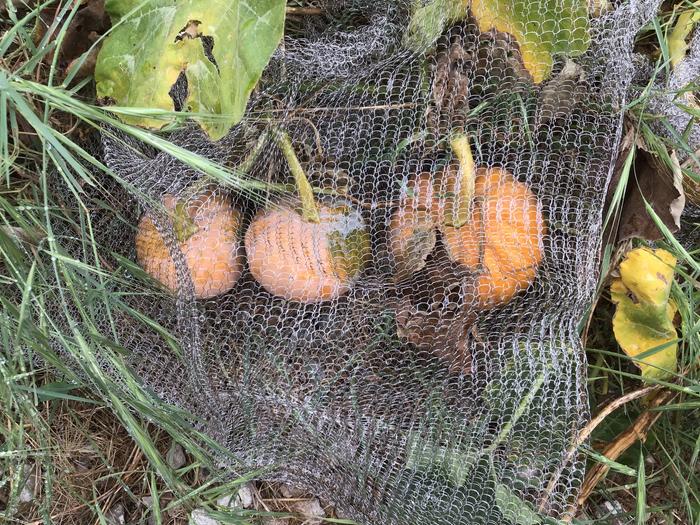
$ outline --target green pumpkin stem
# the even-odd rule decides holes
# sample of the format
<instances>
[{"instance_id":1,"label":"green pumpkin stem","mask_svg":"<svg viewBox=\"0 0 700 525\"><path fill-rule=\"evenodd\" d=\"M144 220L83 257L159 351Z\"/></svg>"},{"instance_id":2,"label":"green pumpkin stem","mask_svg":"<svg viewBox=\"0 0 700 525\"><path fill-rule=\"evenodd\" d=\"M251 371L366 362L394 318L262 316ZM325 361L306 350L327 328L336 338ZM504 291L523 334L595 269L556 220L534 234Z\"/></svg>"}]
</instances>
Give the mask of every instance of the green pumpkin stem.
<instances>
[{"instance_id":1,"label":"green pumpkin stem","mask_svg":"<svg viewBox=\"0 0 700 525\"><path fill-rule=\"evenodd\" d=\"M450 142L451 148L459 163L459 191L458 208L453 211L453 226L457 228L461 227L468 223L470 218L472 204L475 192L475 187L476 171L468 136L460 133L454 136Z\"/></svg>"},{"instance_id":2,"label":"green pumpkin stem","mask_svg":"<svg viewBox=\"0 0 700 525\"><path fill-rule=\"evenodd\" d=\"M295 181L302 207L302 217L305 221L309 222L320 223L320 215L315 201L312 187L296 155L292 144L288 134L282 131L276 131L275 136L278 146L284 155Z\"/></svg>"}]
</instances>

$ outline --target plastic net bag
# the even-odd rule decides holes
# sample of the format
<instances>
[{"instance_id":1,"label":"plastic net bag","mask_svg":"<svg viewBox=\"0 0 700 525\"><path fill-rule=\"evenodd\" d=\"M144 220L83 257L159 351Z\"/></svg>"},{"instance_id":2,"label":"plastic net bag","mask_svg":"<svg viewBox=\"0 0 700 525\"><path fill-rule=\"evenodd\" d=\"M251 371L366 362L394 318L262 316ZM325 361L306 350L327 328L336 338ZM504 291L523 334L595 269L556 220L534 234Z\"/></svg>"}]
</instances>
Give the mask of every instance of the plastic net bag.
<instances>
[{"instance_id":1,"label":"plastic net bag","mask_svg":"<svg viewBox=\"0 0 700 525\"><path fill-rule=\"evenodd\" d=\"M443 8L451 3L358 2L323 3L321 14L284 39L250 100L244 120L219 142L211 142L196 126L171 132L171 143L229 169L217 180L163 152L107 128L102 135L103 158L118 182L105 182L93 191L92 225L100 237L102 262L114 275L104 286L123 295L123 311L94 311L96 327L127 351L127 360L150 391L196 415L196 424L233 454L236 468L265 468L265 477L306 487L363 524L539 523L538 512L558 519L570 512L584 471L576 436L588 419L585 361L576 326L595 291L604 199L621 132L622 113L632 72L631 54L634 35L658 7L654 1L591 5L584 35L555 24L485 24L484 6L475 2L456 16ZM569 41L588 40L575 56L542 53L538 41L569 30ZM494 20L539 9L540 4L502 1ZM439 20L434 40L410 44L427 20ZM182 102L189 86L181 78L171 94ZM560 17L572 2L545 2ZM91 258L90 250L75 242L76 254ZM425 18L412 16L423 7Z\"/></svg>"}]
</instances>

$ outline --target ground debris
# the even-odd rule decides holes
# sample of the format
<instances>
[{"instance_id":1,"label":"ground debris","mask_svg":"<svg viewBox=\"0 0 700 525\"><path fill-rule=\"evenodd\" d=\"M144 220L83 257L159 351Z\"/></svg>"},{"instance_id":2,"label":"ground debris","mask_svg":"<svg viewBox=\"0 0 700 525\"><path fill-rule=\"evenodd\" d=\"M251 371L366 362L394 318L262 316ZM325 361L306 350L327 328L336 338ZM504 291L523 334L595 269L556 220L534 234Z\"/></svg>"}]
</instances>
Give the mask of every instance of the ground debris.
<instances>
[{"instance_id":1,"label":"ground debris","mask_svg":"<svg viewBox=\"0 0 700 525\"><path fill-rule=\"evenodd\" d=\"M206 510L201 508L193 510L190 516L190 521L191 525L220 525L220 522L210 517Z\"/></svg>"},{"instance_id":2,"label":"ground debris","mask_svg":"<svg viewBox=\"0 0 700 525\"><path fill-rule=\"evenodd\" d=\"M292 485L286 484L282 484L279 486L279 490L283 497L290 499L300 498L307 494L307 491L301 488Z\"/></svg>"},{"instance_id":3,"label":"ground debris","mask_svg":"<svg viewBox=\"0 0 700 525\"><path fill-rule=\"evenodd\" d=\"M166 455L166 460L169 466L176 470L182 467L186 464L186 458L184 450L182 446L178 442L173 442L171 446Z\"/></svg>"},{"instance_id":4,"label":"ground debris","mask_svg":"<svg viewBox=\"0 0 700 525\"><path fill-rule=\"evenodd\" d=\"M25 481L19 496L19 501L23 503L28 503L34 500L37 493L38 485L38 478L36 474L36 467L31 464L25 464L23 468L23 478Z\"/></svg>"},{"instance_id":5,"label":"ground debris","mask_svg":"<svg viewBox=\"0 0 700 525\"><path fill-rule=\"evenodd\" d=\"M243 485L239 490L238 494L238 498L241 504L242 508L247 509L253 508L254 500L255 489L252 483L248 482Z\"/></svg>"},{"instance_id":6,"label":"ground debris","mask_svg":"<svg viewBox=\"0 0 700 525\"><path fill-rule=\"evenodd\" d=\"M306 525L317 525L321 523L326 516L324 509L322 508L318 499L314 498L296 502L292 505L293 510L304 516Z\"/></svg>"},{"instance_id":7,"label":"ground debris","mask_svg":"<svg viewBox=\"0 0 700 525\"><path fill-rule=\"evenodd\" d=\"M667 228L673 233L677 232L680 228L680 218L685 205L685 196L682 183L683 175L675 153L669 156L675 168L670 168L650 152L638 149L635 159L633 169L622 209L618 234L618 242L634 238L641 238L654 241L663 238L663 234L647 211L647 203L652 207Z\"/></svg>"},{"instance_id":8,"label":"ground debris","mask_svg":"<svg viewBox=\"0 0 700 525\"><path fill-rule=\"evenodd\" d=\"M106 521L108 525L125 525L125 512L124 507L121 503L117 503L108 510L106 514Z\"/></svg>"}]
</instances>

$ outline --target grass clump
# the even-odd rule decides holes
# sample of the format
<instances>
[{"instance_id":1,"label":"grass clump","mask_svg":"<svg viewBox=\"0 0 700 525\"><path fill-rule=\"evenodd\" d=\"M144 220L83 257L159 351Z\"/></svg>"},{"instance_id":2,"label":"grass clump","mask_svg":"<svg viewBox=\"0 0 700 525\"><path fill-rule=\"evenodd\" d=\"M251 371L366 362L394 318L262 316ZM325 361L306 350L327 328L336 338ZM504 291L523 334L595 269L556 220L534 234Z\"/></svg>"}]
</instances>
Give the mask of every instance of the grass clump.
<instances>
[{"instance_id":1,"label":"grass clump","mask_svg":"<svg viewBox=\"0 0 700 525\"><path fill-rule=\"evenodd\" d=\"M246 479L217 477L209 453L229 454L201 432L191 416L163 403L132 373L118 339L120 314L158 331L176 353L183 354L175 336L155 320L132 312L115 285L135 286L124 278L124 267L114 267L100 256L101 243L85 192L109 182L135 190L86 148L84 138L93 130L115 130L171 155L219 183L260 200L260 191L270 187L246 178L244 171L220 166L155 134L122 123L118 116L138 113L153 118L176 117L170 129L181 126L186 116L173 112L94 105L89 79L77 79L78 66L67 71L61 66L61 46L81 4L46 1L31 7L8 2L4 8L0 41L0 245L0 342L2 346L0 401L2 453L0 459L0 517L10 523L103 523L119 504L128 516L152 517L155 523L184 521L192 508L215 509L218 497L235 491ZM683 239L700 225L685 221L683 236L673 234L650 205L647 210L663 236L655 245L671 252L680 261L671 295L678 308L679 360L676 374L610 412L592 432L590 446L582 445L592 461L611 468L606 478L593 489L577 519L579 523L612 523L619 518L672 523L700 523L700 435L700 386L699 247ZM628 394L646 389L633 363L619 352L609 327L612 311L606 284L623 252L634 242L606 247L599 295L583 334L590 359L589 389L593 415ZM672 169L676 169L669 151L683 152L688 160L680 166L684 178L700 181L697 155L683 133L659 134L659 116L650 113L647 102L656 88L649 87L627 108L635 134ZM669 48L668 36L675 17L662 12L639 40L659 55L655 78L668 73L674 54ZM614 460L603 458L601 448L642 419L647 422L644 442L637 440ZM631 149L623 166L608 217L615 220L628 187L634 184L635 149ZM186 466L174 470L165 458L173 438L187 449ZM300 301L323 300L329 295L344 293L356 271L354 263L343 267L349 282L335 283L323 298L297 294ZM52 179L58 176L75 204L68 206L53 189ZM246 514L218 509L217 516L229 523L244 522ZM684 97L677 102L695 119L698 111ZM107 328L95 324L96 312L108 319ZM76 258L72 249L77 241L85 257ZM77 66L89 59L90 49L78 58ZM292 292L274 288L269 291L284 296ZM363 235L357 252L365 256ZM646 394L657 396L655 405Z\"/></svg>"}]
</instances>

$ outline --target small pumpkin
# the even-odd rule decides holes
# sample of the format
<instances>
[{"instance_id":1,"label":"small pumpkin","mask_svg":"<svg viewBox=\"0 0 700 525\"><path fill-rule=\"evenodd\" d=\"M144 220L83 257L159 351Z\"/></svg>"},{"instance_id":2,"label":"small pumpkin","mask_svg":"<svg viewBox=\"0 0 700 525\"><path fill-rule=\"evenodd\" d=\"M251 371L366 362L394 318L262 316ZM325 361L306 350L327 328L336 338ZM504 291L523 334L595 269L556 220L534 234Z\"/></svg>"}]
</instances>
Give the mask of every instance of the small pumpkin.
<instances>
[{"instance_id":1,"label":"small pumpkin","mask_svg":"<svg viewBox=\"0 0 700 525\"><path fill-rule=\"evenodd\" d=\"M470 220L460 227L441 222L440 227L443 243L451 260L477 272L476 289L478 300L484 307L507 303L517 293L526 289L535 278L537 269L543 257L542 240L546 234L546 227L536 198L525 184L518 181L505 170L497 168L487 169L481 168L476 171L475 192L475 202Z\"/></svg>"},{"instance_id":2,"label":"small pumpkin","mask_svg":"<svg viewBox=\"0 0 700 525\"><path fill-rule=\"evenodd\" d=\"M422 268L428 255L434 247L434 242L420 240L429 237L426 231L439 231L449 259L476 274L476 295L481 306L488 307L508 303L514 295L528 287L536 276L537 267L543 259L542 241L546 233L546 226L536 197L525 184L518 181L506 170L499 168L475 168L466 138L457 138L452 143L460 162L450 164L434 177L429 173L421 173L409 186L411 197L392 215L389 242L398 269L405 273L408 266L415 272Z\"/></svg>"},{"instance_id":3,"label":"small pumpkin","mask_svg":"<svg viewBox=\"0 0 700 525\"><path fill-rule=\"evenodd\" d=\"M175 236L179 247L185 259L194 287L195 297L199 299L211 298L229 291L242 275L243 258L240 252L240 238L241 214L225 196L206 191L185 201L167 193L162 198L162 204L172 217ZM175 263L163 238L156 228L151 216L147 213L140 220L135 240L137 260L144 270L174 294L179 286Z\"/></svg>"},{"instance_id":4,"label":"small pumpkin","mask_svg":"<svg viewBox=\"0 0 700 525\"><path fill-rule=\"evenodd\" d=\"M331 300L348 293L352 284L364 266L369 250L369 239L360 214L349 206L319 206L319 222L306 221L294 208L283 206L266 211L255 218L246 233L245 244L250 271L255 278L268 292L286 299L305 303Z\"/></svg>"},{"instance_id":5,"label":"small pumpkin","mask_svg":"<svg viewBox=\"0 0 700 525\"><path fill-rule=\"evenodd\" d=\"M245 244L249 267L253 276L269 293L290 300L307 303L333 300L347 293L367 262L370 250L370 239L360 213L347 202L337 201L329 205L317 206L313 196L313 191L286 135L281 133L278 137L278 143L286 158L296 183L301 202L301 213L291 206L283 205L270 208L257 215L245 235Z\"/></svg>"}]
</instances>

